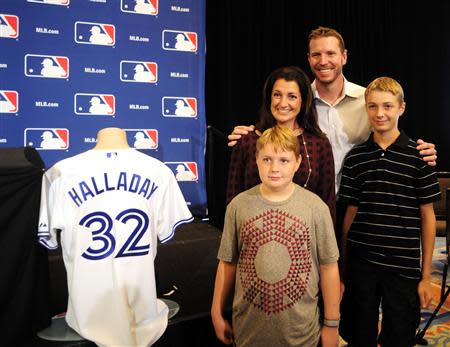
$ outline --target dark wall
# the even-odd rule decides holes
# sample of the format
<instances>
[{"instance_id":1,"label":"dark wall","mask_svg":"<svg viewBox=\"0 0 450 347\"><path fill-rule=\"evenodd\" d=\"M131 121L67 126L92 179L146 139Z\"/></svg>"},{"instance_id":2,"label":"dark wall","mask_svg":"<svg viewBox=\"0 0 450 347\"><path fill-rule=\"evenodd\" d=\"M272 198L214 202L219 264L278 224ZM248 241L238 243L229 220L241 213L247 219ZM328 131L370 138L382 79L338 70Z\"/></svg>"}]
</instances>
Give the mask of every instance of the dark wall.
<instances>
[{"instance_id":1,"label":"dark wall","mask_svg":"<svg viewBox=\"0 0 450 347\"><path fill-rule=\"evenodd\" d=\"M413 138L422 138L436 144L438 151L438 171L450 171L450 127L447 120L450 116L450 29L448 22L450 15L450 0L431 0L419 3L400 0L319 0L311 1L273 0L217 1L209 0L206 9L206 33L207 45L206 68L206 116L208 124L227 134L238 124L254 124L260 106L262 85L266 77L274 68L285 65L298 65L310 74L306 57L308 32L320 25L333 27L343 35L348 51L348 60L343 72L347 79L358 84L365 86L375 78L383 75L397 79L404 87L407 110L399 124ZM220 158L217 167L215 181L224 181L228 163ZM215 186L218 191L224 190L225 182Z\"/></svg>"}]
</instances>

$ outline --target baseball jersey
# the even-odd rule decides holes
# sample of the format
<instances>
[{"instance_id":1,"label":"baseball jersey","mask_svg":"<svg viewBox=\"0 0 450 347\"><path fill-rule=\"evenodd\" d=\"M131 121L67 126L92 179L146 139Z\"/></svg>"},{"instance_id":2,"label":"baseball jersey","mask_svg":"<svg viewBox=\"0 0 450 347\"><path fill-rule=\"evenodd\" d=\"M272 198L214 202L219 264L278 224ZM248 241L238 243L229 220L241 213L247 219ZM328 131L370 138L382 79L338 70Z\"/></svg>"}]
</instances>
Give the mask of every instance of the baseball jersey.
<instances>
[{"instance_id":1,"label":"baseball jersey","mask_svg":"<svg viewBox=\"0 0 450 347\"><path fill-rule=\"evenodd\" d=\"M157 251L157 239L166 243L173 235L176 227L193 219L171 170L163 163L134 149L115 150L91 150L58 162L43 175L40 216L38 234L40 243L51 249L58 248L57 230L61 230L60 238L67 275L69 297L66 318L68 324L83 337L101 346L150 346L162 335L167 326L168 307L156 297L154 261Z\"/></svg>"}]
</instances>

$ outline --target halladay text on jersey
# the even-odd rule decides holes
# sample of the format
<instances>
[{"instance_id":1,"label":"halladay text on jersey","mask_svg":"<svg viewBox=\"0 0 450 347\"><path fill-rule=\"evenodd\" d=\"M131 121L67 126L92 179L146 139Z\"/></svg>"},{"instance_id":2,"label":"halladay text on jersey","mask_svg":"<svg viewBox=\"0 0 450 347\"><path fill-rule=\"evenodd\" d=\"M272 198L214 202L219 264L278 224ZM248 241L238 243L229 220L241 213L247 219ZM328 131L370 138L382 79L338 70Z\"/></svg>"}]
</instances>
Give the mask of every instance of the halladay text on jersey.
<instances>
[{"instance_id":1,"label":"halladay text on jersey","mask_svg":"<svg viewBox=\"0 0 450 347\"><path fill-rule=\"evenodd\" d=\"M91 177L90 180L82 181L76 186L67 192L72 200L78 207L89 198L94 197L103 193L110 191L120 190L141 195L147 200L151 197L158 187L154 182L147 178L143 179L139 174L132 174L124 172L120 172L116 180L109 177L106 172L100 177ZM131 174L131 180L129 177Z\"/></svg>"}]
</instances>

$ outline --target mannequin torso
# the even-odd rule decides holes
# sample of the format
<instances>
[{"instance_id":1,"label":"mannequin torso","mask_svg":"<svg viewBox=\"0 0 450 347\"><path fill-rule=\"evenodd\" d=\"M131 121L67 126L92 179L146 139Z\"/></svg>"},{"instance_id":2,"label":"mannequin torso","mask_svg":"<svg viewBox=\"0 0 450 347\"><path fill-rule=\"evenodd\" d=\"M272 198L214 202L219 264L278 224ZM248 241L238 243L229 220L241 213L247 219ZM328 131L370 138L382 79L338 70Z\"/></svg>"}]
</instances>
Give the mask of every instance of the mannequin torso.
<instances>
[{"instance_id":1,"label":"mannequin torso","mask_svg":"<svg viewBox=\"0 0 450 347\"><path fill-rule=\"evenodd\" d=\"M126 133L123 129L111 127L112 128L105 128L100 130L97 134L97 143L94 148L95 150L114 149L126 149L130 148L130 147L127 141Z\"/></svg>"}]
</instances>

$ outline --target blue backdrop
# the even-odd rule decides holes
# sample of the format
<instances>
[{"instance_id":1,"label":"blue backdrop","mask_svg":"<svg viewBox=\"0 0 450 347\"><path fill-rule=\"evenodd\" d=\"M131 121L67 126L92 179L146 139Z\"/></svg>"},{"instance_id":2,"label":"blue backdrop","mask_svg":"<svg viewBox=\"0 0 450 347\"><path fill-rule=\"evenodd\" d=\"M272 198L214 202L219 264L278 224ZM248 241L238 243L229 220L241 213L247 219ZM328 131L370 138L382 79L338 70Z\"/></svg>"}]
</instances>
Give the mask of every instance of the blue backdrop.
<instances>
[{"instance_id":1,"label":"blue backdrop","mask_svg":"<svg viewBox=\"0 0 450 347\"><path fill-rule=\"evenodd\" d=\"M95 146L97 130L107 127L125 128L130 145L164 162L173 170L191 210L203 215L206 208L206 190L204 162L206 129L204 103L205 27L205 0L0 0L0 147L32 146L39 150L47 168L60 160L87 150Z\"/></svg>"}]
</instances>

